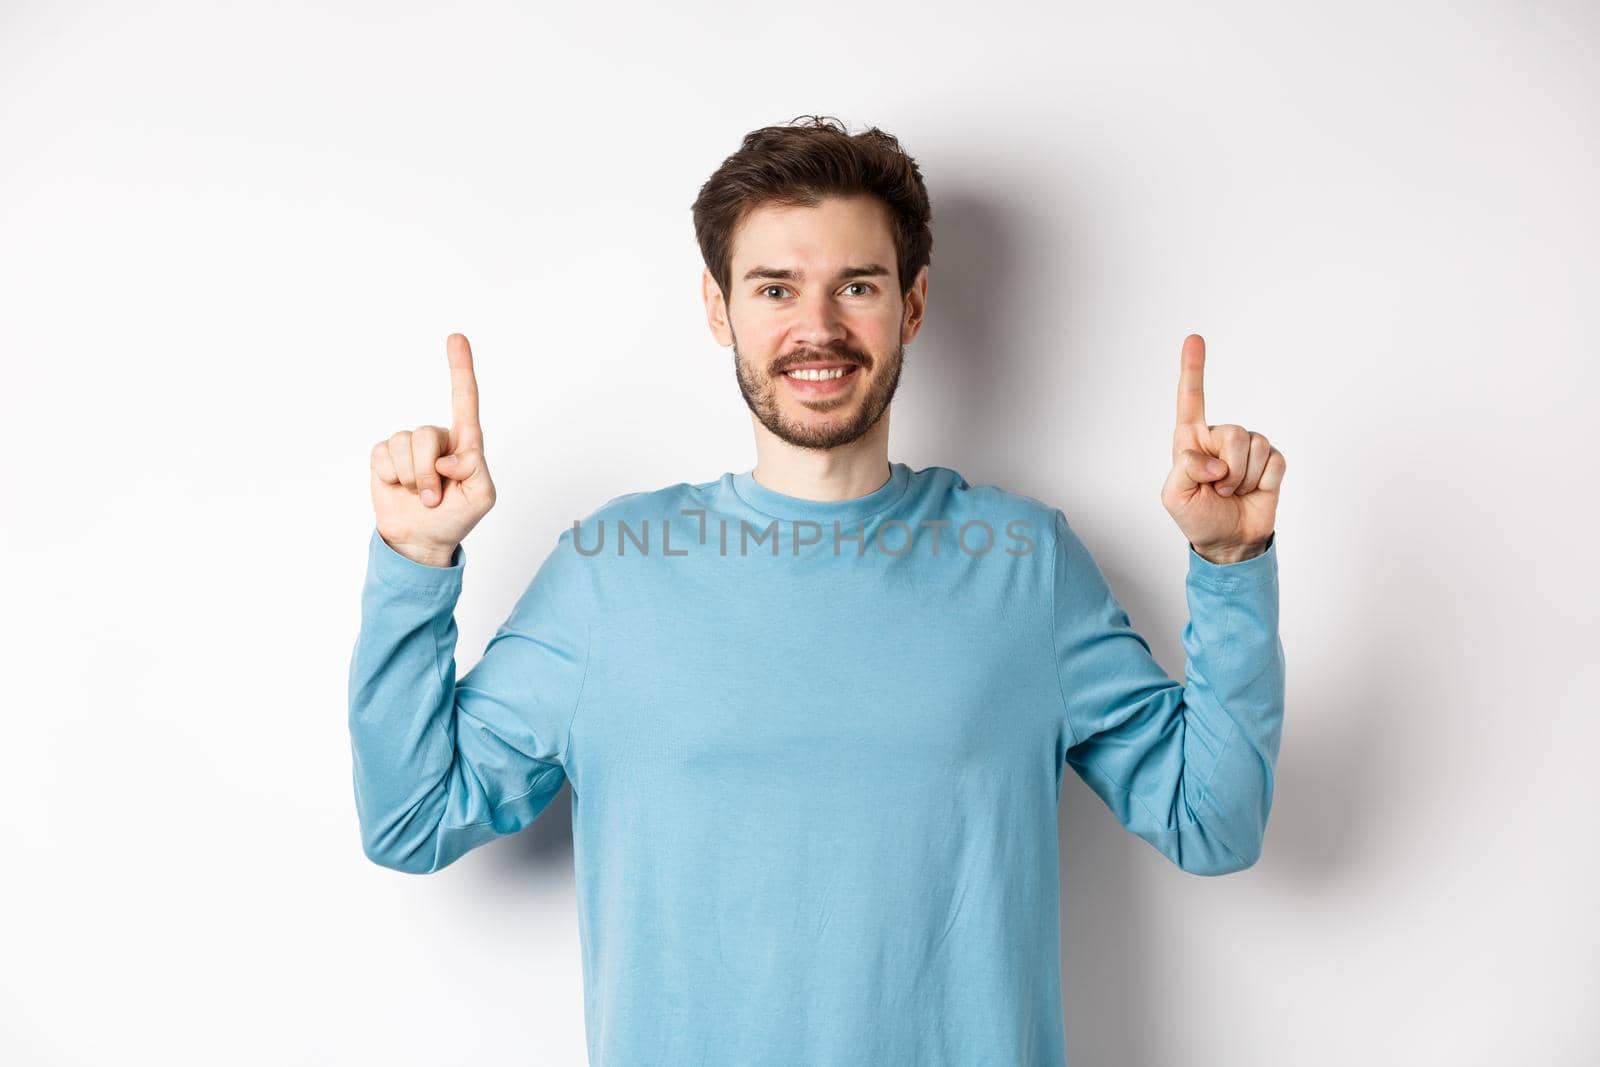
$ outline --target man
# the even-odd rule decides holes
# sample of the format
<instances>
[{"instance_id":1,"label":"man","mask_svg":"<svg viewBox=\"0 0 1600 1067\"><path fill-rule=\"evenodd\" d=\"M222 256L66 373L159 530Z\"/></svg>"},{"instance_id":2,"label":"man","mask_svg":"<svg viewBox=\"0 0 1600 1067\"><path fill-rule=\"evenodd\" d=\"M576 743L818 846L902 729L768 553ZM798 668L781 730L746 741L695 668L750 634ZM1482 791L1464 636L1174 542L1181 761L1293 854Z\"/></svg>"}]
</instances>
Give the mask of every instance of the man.
<instances>
[{"instance_id":1,"label":"man","mask_svg":"<svg viewBox=\"0 0 1600 1067\"><path fill-rule=\"evenodd\" d=\"M600 1064L1063 1064L1057 813L1064 766L1073 767L1125 825L1186 871L1211 876L1248 868L1261 852L1279 744L1284 680L1273 525L1285 459L1261 434L1205 421L1200 337L1182 344L1173 463L1161 499L1188 540L1186 685L1161 670L1061 510L937 466L914 470L888 459L889 410L908 344L923 324L931 246L928 201L917 166L890 135L818 121L754 131L703 187L694 207L708 326L728 346L756 436L754 469L614 498L564 532L473 669L456 679L454 607L462 587L464 537L493 505L468 340L450 335L453 425L398 433L372 449L373 531L349 686L355 793L366 855L396 871L436 872L479 844L526 827L569 780L589 1057Z\"/></svg>"}]
</instances>

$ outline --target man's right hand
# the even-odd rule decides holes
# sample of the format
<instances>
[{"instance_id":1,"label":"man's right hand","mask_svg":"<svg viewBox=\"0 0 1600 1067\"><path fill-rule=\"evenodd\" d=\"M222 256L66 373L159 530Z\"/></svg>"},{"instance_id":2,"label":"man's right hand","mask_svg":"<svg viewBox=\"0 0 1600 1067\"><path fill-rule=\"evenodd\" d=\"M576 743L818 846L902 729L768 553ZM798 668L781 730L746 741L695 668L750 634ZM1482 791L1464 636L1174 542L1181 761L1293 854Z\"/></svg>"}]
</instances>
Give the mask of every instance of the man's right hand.
<instances>
[{"instance_id":1,"label":"man's right hand","mask_svg":"<svg viewBox=\"0 0 1600 1067\"><path fill-rule=\"evenodd\" d=\"M391 548L415 562L433 566L448 566L457 546L495 503L495 490L484 459L477 389L468 339L458 333L446 338L452 385L452 427L425 425L413 431L400 431L374 446L371 453L371 489L378 533Z\"/></svg>"}]
</instances>

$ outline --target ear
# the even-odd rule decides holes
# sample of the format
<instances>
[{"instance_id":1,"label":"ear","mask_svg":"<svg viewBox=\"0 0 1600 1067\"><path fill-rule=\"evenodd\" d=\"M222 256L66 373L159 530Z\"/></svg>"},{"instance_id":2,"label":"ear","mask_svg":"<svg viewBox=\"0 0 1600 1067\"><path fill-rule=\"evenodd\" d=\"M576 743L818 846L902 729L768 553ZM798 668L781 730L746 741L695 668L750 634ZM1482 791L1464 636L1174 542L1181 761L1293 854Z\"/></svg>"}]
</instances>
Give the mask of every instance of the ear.
<instances>
[{"instance_id":1,"label":"ear","mask_svg":"<svg viewBox=\"0 0 1600 1067\"><path fill-rule=\"evenodd\" d=\"M919 271L912 285L904 297L904 314L902 323L901 344L909 344L918 333L925 318L926 304L926 296L929 266L925 264Z\"/></svg>"},{"instance_id":2,"label":"ear","mask_svg":"<svg viewBox=\"0 0 1600 1067\"><path fill-rule=\"evenodd\" d=\"M720 288L708 268L703 268L701 282L702 294L708 325L718 344L726 348L734 343L725 300Z\"/></svg>"}]
</instances>

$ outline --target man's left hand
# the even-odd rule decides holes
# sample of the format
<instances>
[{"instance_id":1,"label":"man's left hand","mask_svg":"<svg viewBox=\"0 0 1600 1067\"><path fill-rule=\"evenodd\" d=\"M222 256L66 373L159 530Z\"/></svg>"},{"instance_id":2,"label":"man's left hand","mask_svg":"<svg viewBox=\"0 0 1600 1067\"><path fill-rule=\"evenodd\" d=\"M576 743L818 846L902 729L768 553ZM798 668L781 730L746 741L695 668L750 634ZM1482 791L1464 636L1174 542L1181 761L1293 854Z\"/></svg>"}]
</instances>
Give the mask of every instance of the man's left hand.
<instances>
[{"instance_id":1,"label":"man's left hand","mask_svg":"<svg viewBox=\"0 0 1600 1067\"><path fill-rule=\"evenodd\" d=\"M1193 333L1185 339L1181 352L1176 426L1172 450L1174 466L1163 487L1161 500L1197 553L1213 563L1241 562L1264 552L1275 526L1275 514L1287 461L1264 435L1234 424L1211 425L1206 422L1203 391L1204 339Z\"/></svg>"}]
</instances>

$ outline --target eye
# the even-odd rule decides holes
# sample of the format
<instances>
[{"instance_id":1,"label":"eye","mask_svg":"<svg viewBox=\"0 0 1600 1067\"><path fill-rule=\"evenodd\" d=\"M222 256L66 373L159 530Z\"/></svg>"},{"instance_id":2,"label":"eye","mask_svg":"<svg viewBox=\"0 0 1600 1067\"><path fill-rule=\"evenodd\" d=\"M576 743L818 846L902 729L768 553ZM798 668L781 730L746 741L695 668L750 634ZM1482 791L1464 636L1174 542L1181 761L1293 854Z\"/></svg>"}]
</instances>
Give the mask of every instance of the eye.
<instances>
[{"instance_id":1,"label":"eye","mask_svg":"<svg viewBox=\"0 0 1600 1067\"><path fill-rule=\"evenodd\" d=\"M858 287L870 291L876 290L872 283L859 282L847 283L846 290ZM783 292L787 292L787 287L782 285L775 284L764 287L761 291L764 297L775 290ZM859 295L869 295L865 292Z\"/></svg>"}]
</instances>

